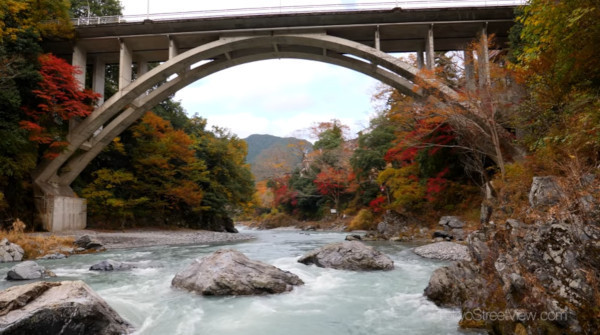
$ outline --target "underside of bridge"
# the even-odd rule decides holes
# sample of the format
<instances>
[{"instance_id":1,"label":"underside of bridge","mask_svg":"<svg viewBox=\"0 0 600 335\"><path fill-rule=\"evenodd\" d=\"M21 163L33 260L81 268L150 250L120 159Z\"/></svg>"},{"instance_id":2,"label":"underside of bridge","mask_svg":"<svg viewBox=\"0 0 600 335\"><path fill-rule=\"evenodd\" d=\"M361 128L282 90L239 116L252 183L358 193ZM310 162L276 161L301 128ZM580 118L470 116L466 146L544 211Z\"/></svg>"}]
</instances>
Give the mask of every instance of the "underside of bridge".
<instances>
[{"instance_id":1,"label":"underside of bridge","mask_svg":"<svg viewBox=\"0 0 600 335\"><path fill-rule=\"evenodd\" d=\"M424 34L418 42L396 43L396 47L382 47L389 43L382 41L382 25L393 27L389 17L393 11L384 15L363 14L384 22L373 27L361 21L360 14L356 19L357 37L365 26L374 28L372 38L366 42L358 38L334 36L328 31L340 26L340 17L336 17L335 24L328 28L321 25L286 28L285 20L280 27L266 27L265 21L257 21L258 27L205 32L207 27L194 32L167 34L156 32L159 28L148 21L136 26L130 31L140 31L146 34L126 35L123 31L129 24L122 24L112 27L102 26L79 30L79 39L70 45L72 63L84 69L89 65L93 65L92 88L103 95L106 64L119 63L119 91L98 107L93 113L70 130L68 148L55 159L41 163L33 177L36 190L36 201L45 229L52 231L84 228L86 224L86 200L77 197L70 185L92 160L116 137L157 104L184 87L211 74L239 65L262 60L288 58L318 61L351 69L372 77L409 95L420 96L423 92L414 84L420 70L385 52L404 48L418 53L420 66L433 67L435 24L427 22L410 25L405 22L396 22L405 34ZM466 23L470 36L461 39L462 47L477 36L486 38L490 23L477 19ZM440 83L435 83L436 94L447 101L458 101L457 93ZM188 26L202 22L173 22L170 29L178 25ZM164 62L148 72L147 63L156 61ZM294 16L294 22L307 22L318 17L309 15L307 20ZM57 54L65 53L65 45L57 44L54 50ZM442 42L458 50L456 37L452 42ZM477 58L488 61L487 48ZM134 62L138 70L136 80L132 80ZM82 87L86 76L84 72L79 78ZM486 68L481 67L480 78L485 77ZM220 22L204 22L209 27ZM472 68L466 75L474 77ZM351 28L348 23L342 22L344 26ZM269 19L283 19L277 16ZM321 16L318 22L325 22ZM397 47L404 44L413 46Z\"/></svg>"}]
</instances>

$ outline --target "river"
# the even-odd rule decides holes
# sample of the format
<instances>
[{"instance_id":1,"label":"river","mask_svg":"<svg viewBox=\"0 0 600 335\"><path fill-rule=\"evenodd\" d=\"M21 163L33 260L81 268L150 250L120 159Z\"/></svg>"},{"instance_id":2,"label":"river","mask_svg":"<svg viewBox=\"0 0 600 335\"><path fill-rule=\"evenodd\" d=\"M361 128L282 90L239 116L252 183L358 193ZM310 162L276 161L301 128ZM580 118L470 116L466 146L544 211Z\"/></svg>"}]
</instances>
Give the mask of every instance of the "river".
<instances>
[{"instance_id":1,"label":"river","mask_svg":"<svg viewBox=\"0 0 600 335\"><path fill-rule=\"evenodd\" d=\"M456 327L461 313L456 310L441 309L425 299L422 293L432 272L446 263L422 258L410 252L410 245L398 243L380 242L370 244L394 259L395 270L383 272L355 272L326 269L301 264L295 261L303 253L326 244L343 240L345 233L305 232L286 230L254 231L241 228L242 232L255 235L257 239L247 242L225 245L160 246L125 250L111 250L103 253L71 256L67 259L37 262L58 274L56 280L84 280L121 315L135 326L138 334L205 334L218 335L233 334L256 335L283 334L287 335L348 334L466 334ZM204 297L171 288L170 283L176 272L189 264L192 260L224 247L238 249L252 259L260 260L296 274L305 282L304 286L294 288L293 292L277 295L249 297ZM92 264L108 258L120 261L138 262L143 268L119 272L93 272L87 270ZM11 264L1 264L0 275L4 276ZM10 283L3 279L0 284L1 289L20 283Z\"/></svg>"}]
</instances>

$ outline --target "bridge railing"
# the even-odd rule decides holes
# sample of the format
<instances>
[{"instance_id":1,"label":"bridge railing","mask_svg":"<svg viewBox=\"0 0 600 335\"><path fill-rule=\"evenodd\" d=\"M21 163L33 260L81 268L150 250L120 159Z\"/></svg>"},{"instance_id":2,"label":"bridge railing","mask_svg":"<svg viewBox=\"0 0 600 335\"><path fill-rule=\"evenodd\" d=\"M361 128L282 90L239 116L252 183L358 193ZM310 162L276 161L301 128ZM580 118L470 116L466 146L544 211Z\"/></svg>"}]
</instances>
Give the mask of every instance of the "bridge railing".
<instances>
[{"instance_id":1,"label":"bridge railing","mask_svg":"<svg viewBox=\"0 0 600 335\"><path fill-rule=\"evenodd\" d=\"M527 0L468 0L464 1L448 0L400 0L396 1L337 4L300 5L288 6L278 6L247 8L242 8L166 13L95 17L85 17L74 19L71 22L76 26L109 24L129 22L141 22L145 20L160 21L207 18L212 18L261 15L286 14L314 13L337 12L346 12L370 10L387 10L397 8L409 9L432 8L482 7L497 6L516 6L525 4Z\"/></svg>"}]
</instances>

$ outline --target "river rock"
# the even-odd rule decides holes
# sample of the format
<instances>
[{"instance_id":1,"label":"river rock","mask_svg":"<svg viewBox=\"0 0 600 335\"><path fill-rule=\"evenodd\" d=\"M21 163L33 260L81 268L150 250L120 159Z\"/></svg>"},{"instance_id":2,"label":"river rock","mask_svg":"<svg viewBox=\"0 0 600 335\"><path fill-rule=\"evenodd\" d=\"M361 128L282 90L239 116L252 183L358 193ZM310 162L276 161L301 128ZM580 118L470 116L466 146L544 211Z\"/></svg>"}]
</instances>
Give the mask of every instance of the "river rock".
<instances>
[{"instance_id":1,"label":"river rock","mask_svg":"<svg viewBox=\"0 0 600 335\"><path fill-rule=\"evenodd\" d=\"M362 240L362 237L360 235L356 234L350 234L352 235L347 235L345 238L346 241L358 241Z\"/></svg>"},{"instance_id":2,"label":"river rock","mask_svg":"<svg viewBox=\"0 0 600 335\"><path fill-rule=\"evenodd\" d=\"M459 217L455 216L442 216L439 221L439 225L444 227L445 230L458 229L462 228L465 226L465 222L460 219Z\"/></svg>"},{"instance_id":3,"label":"river rock","mask_svg":"<svg viewBox=\"0 0 600 335\"><path fill-rule=\"evenodd\" d=\"M478 281L477 273L473 270L474 266L468 262L458 262L450 266L442 267L434 271L424 292L426 297L437 305L443 307L450 307L454 308L461 307L464 302L467 301L469 296L476 294L481 291L482 285Z\"/></svg>"},{"instance_id":4,"label":"river rock","mask_svg":"<svg viewBox=\"0 0 600 335\"><path fill-rule=\"evenodd\" d=\"M274 266L250 259L237 250L227 249L221 249L208 256L196 260L187 267L176 274L172 281L172 286L195 292L204 295L257 295L279 293L291 291L294 285L304 285L303 281L297 276L287 271L282 270Z\"/></svg>"},{"instance_id":5,"label":"river rock","mask_svg":"<svg viewBox=\"0 0 600 335\"><path fill-rule=\"evenodd\" d=\"M9 242L7 238L3 238L0 242L0 263L5 262L10 262L21 261L24 255L24 251L21 246L14 243Z\"/></svg>"},{"instance_id":6,"label":"river rock","mask_svg":"<svg viewBox=\"0 0 600 335\"><path fill-rule=\"evenodd\" d=\"M450 242L439 242L414 248L413 251L416 254L422 257L434 259L447 260L457 261L458 260L470 260L469 250L467 246L456 243Z\"/></svg>"},{"instance_id":7,"label":"river rock","mask_svg":"<svg viewBox=\"0 0 600 335\"><path fill-rule=\"evenodd\" d=\"M532 208L556 205L564 196L563 190L559 185L556 177L552 176L544 176L542 177L533 177L533 180L529 195L529 201Z\"/></svg>"},{"instance_id":8,"label":"river rock","mask_svg":"<svg viewBox=\"0 0 600 335\"><path fill-rule=\"evenodd\" d=\"M432 233L432 238L434 239L451 240L454 238L452 234L450 232L440 231L434 231L433 235Z\"/></svg>"},{"instance_id":9,"label":"river rock","mask_svg":"<svg viewBox=\"0 0 600 335\"><path fill-rule=\"evenodd\" d=\"M497 225L490 225L472 233L466 239L472 261L459 261L435 271L424 294L437 305L461 308L463 318L460 325L481 327L494 334L576 334L597 333L600 325L597 315L589 312L596 309L600 288L600 229L598 225L600 208L580 208L576 211L571 211L574 202L559 201L563 197L553 184L557 186L555 178L546 178L535 181L530 193L533 207L527 214L507 220ZM500 311L545 314L553 318L520 320L512 318L498 319L483 319L474 323L464 317L472 312L483 313ZM581 185L574 191L591 193L599 187L598 182L592 181L590 186ZM537 219L533 222L523 223L532 213ZM554 204L557 208L549 212L545 207Z\"/></svg>"},{"instance_id":10,"label":"river rock","mask_svg":"<svg viewBox=\"0 0 600 335\"><path fill-rule=\"evenodd\" d=\"M104 260L91 266L88 270L95 271L112 271L129 270L137 267L135 264L124 262L115 261L110 259L106 260Z\"/></svg>"},{"instance_id":11,"label":"river rock","mask_svg":"<svg viewBox=\"0 0 600 335\"><path fill-rule=\"evenodd\" d=\"M384 239L389 239L392 237L398 236L401 233L407 231L407 225L413 223L410 218L395 211L391 210L387 210L382 217L382 221L378 223L377 228L377 232L379 236Z\"/></svg>"},{"instance_id":12,"label":"river rock","mask_svg":"<svg viewBox=\"0 0 600 335\"><path fill-rule=\"evenodd\" d=\"M44 278L49 277L55 277L55 274L33 261L25 261L18 264L13 267L8 271L6 279L9 280L28 280Z\"/></svg>"},{"instance_id":13,"label":"river rock","mask_svg":"<svg viewBox=\"0 0 600 335\"><path fill-rule=\"evenodd\" d=\"M99 241L96 239L91 238L89 235L83 235L76 240L74 241L74 245L85 250L88 250L93 249L98 250L103 249L103 244ZM78 250L82 250L80 249L75 249Z\"/></svg>"},{"instance_id":14,"label":"river rock","mask_svg":"<svg viewBox=\"0 0 600 335\"><path fill-rule=\"evenodd\" d=\"M47 254L41 257L36 258L38 259L51 260L59 259L63 259L68 257L64 254L60 253L50 253L52 254Z\"/></svg>"},{"instance_id":15,"label":"river rock","mask_svg":"<svg viewBox=\"0 0 600 335\"><path fill-rule=\"evenodd\" d=\"M393 261L387 256L371 247L364 244L358 241L346 241L342 242L330 244L312 251L301 257L298 262L308 265L313 264L320 267L329 268L358 271L373 270L392 270L394 267Z\"/></svg>"},{"instance_id":16,"label":"river rock","mask_svg":"<svg viewBox=\"0 0 600 335\"><path fill-rule=\"evenodd\" d=\"M82 281L65 281L61 282L38 282L12 287L0 292L0 333L5 335L30 334L72 334L76 335L99 334L115 335L120 334L129 334L134 330L130 324L119 316L110 306Z\"/></svg>"}]
</instances>

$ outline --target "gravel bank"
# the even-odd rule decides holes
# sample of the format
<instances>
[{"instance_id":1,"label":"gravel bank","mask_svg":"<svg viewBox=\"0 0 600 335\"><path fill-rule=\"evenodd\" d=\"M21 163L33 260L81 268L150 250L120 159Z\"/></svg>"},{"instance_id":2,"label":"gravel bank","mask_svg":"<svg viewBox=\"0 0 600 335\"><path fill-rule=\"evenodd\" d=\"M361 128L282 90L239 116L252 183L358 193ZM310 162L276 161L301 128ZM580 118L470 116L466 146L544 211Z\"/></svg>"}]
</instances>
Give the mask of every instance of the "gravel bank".
<instances>
[{"instance_id":1,"label":"gravel bank","mask_svg":"<svg viewBox=\"0 0 600 335\"><path fill-rule=\"evenodd\" d=\"M75 239L83 235L87 235L98 240L103 243L106 249L115 249L145 247L149 246L166 245L201 244L221 243L238 242L252 240L254 237L250 234L237 233L237 234L198 230L181 229L179 230L148 230L104 231L86 230L81 230L51 233L37 233L41 235L73 236Z\"/></svg>"}]
</instances>

